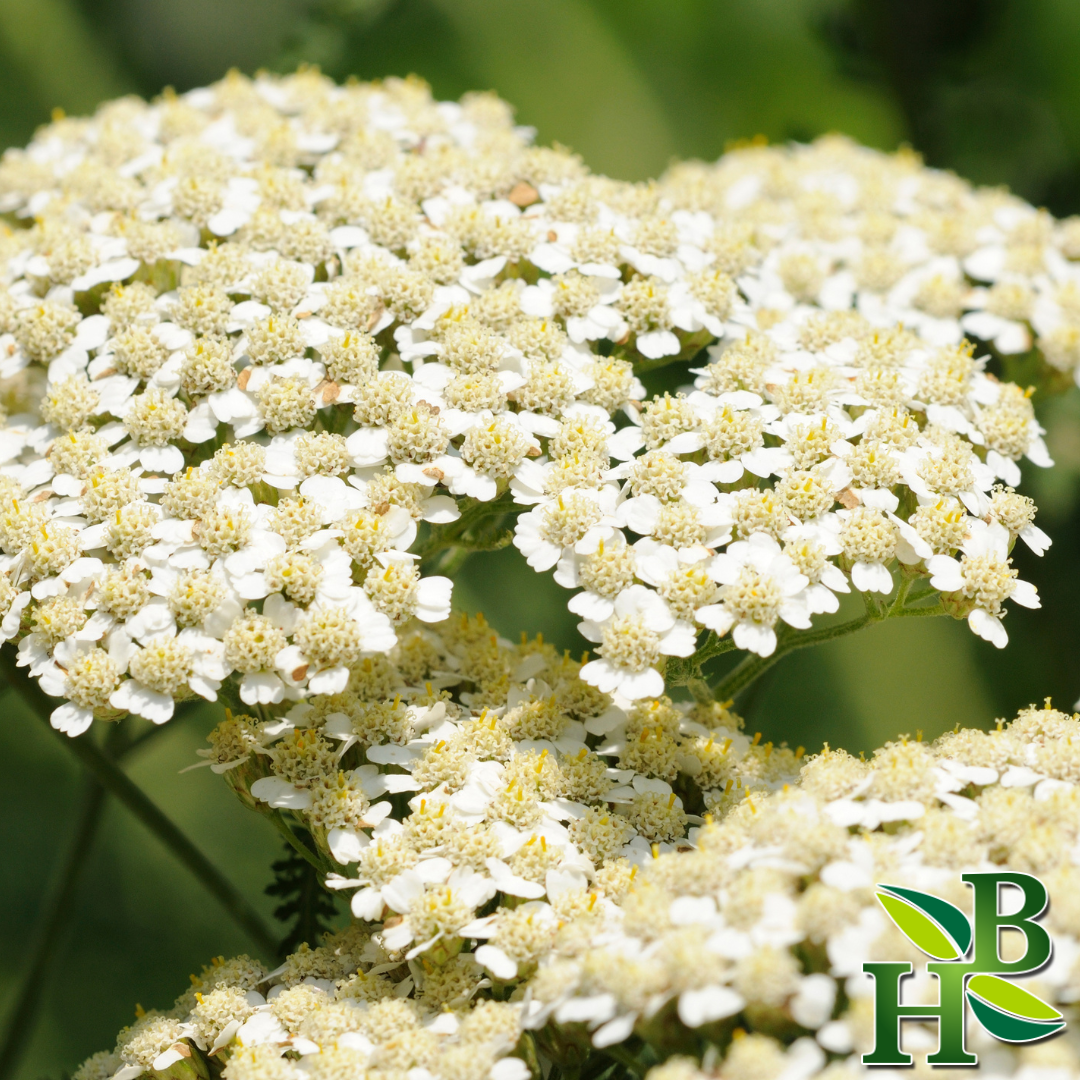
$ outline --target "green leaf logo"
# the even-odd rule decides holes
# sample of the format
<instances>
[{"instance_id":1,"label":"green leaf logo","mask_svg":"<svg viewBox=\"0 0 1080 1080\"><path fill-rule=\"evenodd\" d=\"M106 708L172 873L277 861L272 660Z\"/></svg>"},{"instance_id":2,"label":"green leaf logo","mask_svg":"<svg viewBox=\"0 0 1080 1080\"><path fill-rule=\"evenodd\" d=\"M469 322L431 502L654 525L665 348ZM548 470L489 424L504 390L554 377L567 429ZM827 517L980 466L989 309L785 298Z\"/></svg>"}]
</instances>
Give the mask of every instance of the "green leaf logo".
<instances>
[{"instance_id":1,"label":"green leaf logo","mask_svg":"<svg viewBox=\"0 0 1080 1080\"><path fill-rule=\"evenodd\" d=\"M961 959L971 946L972 932L967 917L955 906L935 896L914 890L891 885L878 885L884 892L877 893L877 898L898 929L923 952L937 960L945 961Z\"/></svg>"},{"instance_id":2,"label":"green leaf logo","mask_svg":"<svg viewBox=\"0 0 1080 1080\"><path fill-rule=\"evenodd\" d=\"M1033 1021L1054 1021L1062 1019L1062 1014L1041 999L1016 984L992 974L977 974L968 981L968 989L999 1009Z\"/></svg>"},{"instance_id":3,"label":"green leaf logo","mask_svg":"<svg viewBox=\"0 0 1080 1080\"><path fill-rule=\"evenodd\" d=\"M977 974L968 981L967 999L976 1017L989 1033L1004 1042L1023 1043L1040 1040L1061 1030L1065 1025L1059 1012L1036 996L1014 984L990 974Z\"/></svg>"}]
</instances>

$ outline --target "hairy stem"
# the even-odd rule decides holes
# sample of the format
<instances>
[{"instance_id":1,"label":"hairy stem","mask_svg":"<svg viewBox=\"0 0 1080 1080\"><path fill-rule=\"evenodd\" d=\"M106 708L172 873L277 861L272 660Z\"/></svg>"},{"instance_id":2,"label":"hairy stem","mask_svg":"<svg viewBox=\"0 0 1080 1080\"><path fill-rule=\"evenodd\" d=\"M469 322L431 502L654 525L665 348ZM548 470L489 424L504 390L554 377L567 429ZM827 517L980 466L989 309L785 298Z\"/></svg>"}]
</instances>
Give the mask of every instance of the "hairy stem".
<instances>
[{"instance_id":1,"label":"hairy stem","mask_svg":"<svg viewBox=\"0 0 1080 1080\"><path fill-rule=\"evenodd\" d=\"M472 552L467 548L460 546L448 547L441 558L436 562L435 568L439 575L453 578L461 569Z\"/></svg>"},{"instance_id":2,"label":"hairy stem","mask_svg":"<svg viewBox=\"0 0 1080 1080\"><path fill-rule=\"evenodd\" d=\"M895 600L888 610L888 615L891 617L898 613L903 608L907 601L908 596L914 582L914 578L906 576L902 577Z\"/></svg>"},{"instance_id":3,"label":"hairy stem","mask_svg":"<svg viewBox=\"0 0 1080 1080\"><path fill-rule=\"evenodd\" d=\"M713 701L712 693L702 675L702 665L713 657L733 650L737 647L729 637L722 638L710 631L704 641L689 658L669 658L666 670L666 680L670 686L683 685L688 687L693 697L702 704Z\"/></svg>"},{"instance_id":4,"label":"hairy stem","mask_svg":"<svg viewBox=\"0 0 1080 1080\"><path fill-rule=\"evenodd\" d=\"M702 678L692 678L687 681L686 685L695 701L699 704L706 705L710 704L715 700L711 689L707 681Z\"/></svg>"},{"instance_id":5,"label":"hairy stem","mask_svg":"<svg viewBox=\"0 0 1080 1080\"><path fill-rule=\"evenodd\" d=\"M518 505L500 498L487 502L477 502L463 510L460 517L455 521L442 525L433 525L427 539L412 552L423 560L429 560L432 556L445 549L457 546L470 529L485 519L490 517L524 512L528 507Z\"/></svg>"},{"instance_id":6,"label":"hairy stem","mask_svg":"<svg viewBox=\"0 0 1080 1080\"><path fill-rule=\"evenodd\" d=\"M940 602L923 607L908 607L903 604L911 585L902 583L896 599L891 606L886 606L875 598L863 595L866 610L863 615L841 624L806 633L789 632L782 634L773 653L767 658L748 653L712 690L717 700L728 700L749 686L784 656L793 651L822 644L828 641L855 633L867 626L890 618L913 617L930 617L948 614Z\"/></svg>"},{"instance_id":7,"label":"hairy stem","mask_svg":"<svg viewBox=\"0 0 1080 1080\"><path fill-rule=\"evenodd\" d=\"M890 617L930 617L943 615L947 614L942 605L940 602L923 607L906 607L894 612L890 614Z\"/></svg>"},{"instance_id":8,"label":"hairy stem","mask_svg":"<svg viewBox=\"0 0 1080 1080\"><path fill-rule=\"evenodd\" d=\"M53 703L34 681L16 668L13 654L6 648L0 651L0 670L9 685L14 686L34 713L107 792L117 798L199 881L268 956L276 955L276 938L269 930L258 913L237 888L233 886L176 824L161 811L125 772L86 736L72 738L52 728L50 722Z\"/></svg>"}]
</instances>

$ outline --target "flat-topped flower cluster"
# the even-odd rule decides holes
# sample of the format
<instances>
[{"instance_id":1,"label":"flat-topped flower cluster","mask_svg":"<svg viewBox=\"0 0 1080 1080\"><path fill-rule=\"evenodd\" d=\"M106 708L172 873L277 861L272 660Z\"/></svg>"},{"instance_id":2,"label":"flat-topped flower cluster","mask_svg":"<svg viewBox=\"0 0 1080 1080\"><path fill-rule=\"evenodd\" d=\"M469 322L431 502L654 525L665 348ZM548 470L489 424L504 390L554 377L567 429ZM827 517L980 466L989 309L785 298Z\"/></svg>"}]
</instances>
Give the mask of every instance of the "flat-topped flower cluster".
<instances>
[{"instance_id":1,"label":"flat-topped flower cluster","mask_svg":"<svg viewBox=\"0 0 1080 1080\"><path fill-rule=\"evenodd\" d=\"M548 917L565 902L573 905L595 879L617 896L634 876L637 863L680 846L701 814L735 805L749 791L772 791L797 777L801 753L744 735L740 717L718 705L673 704L668 698L645 700L625 711L579 677L582 665L537 639L510 645L482 620L456 616L442 625L405 632L391 656L368 658L352 669L346 691L297 703L283 718L267 721L230 713L210 735L204 763L223 776L245 804L306 831L327 887L349 892L353 916L371 923L387 923L383 945L408 959L455 956L472 936L489 939L476 956L495 975L506 981L535 965L555 927ZM484 914L494 897L504 897L504 906Z\"/></svg>"},{"instance_id":2,"label":"flat-topped flower cluster","mask_svg":"<svg viewBox=\"0 0 1080 1080\"><path fill-rule=\"evenodd\" d=\"M456 1080L529 1080L533 1073L524 1059L511 1055L521 1041L520 1004L496 1001L482 992L491 986L464 963L412 971L387 959L384 951L357 927L350 927L313 948L304 946L273 971L245 954L229 960L217 957L167 1011L139 1012L135 1022L120 1033L114 1051L95 1054L74 1072L78 1080L133 1080L140 1076L235 1080L358 1080L363 1077Z\"/></svg>"},{"instance_id":3,"label":"flat-topped flower cluster","mask_svg":"<svg viewBox=\"0 0 1080 1080\"><path fill-rule=\"evenodd\" d=\"M505 543L499 523L516 515L513 541L537 571L554 570L597 653L582 678L623 703L662 695L667 657L690 658L721 637L763 657L854 588L874 610L940 606L1001 647L1006 601L1038 607L1036 591L1016 576L1009 554L1018 536L1040 554L1050 541L1034 524L1035 504L1015 491L1021 458L1050 465L1028 392L989 373L982 341L1007 354L1028 343L1028 292L1075 278L1076 230L1001 192L978 191L903 154L889 156L831 138L807 147L739 149L714 166L680 165L658 183L628 184L593 175L568 151L533 146L504 103L486 94L438 104L417 80L337 86L314 72L242 78L148 104L125 97L85 120L59 119L0 163L0 368L11 413L0 431L0 604L3 633L47 694L65 699L53 722L71 735L129 712L163 723L191 695L282 713L307 697L342 693L358 660L391 651L408 620L439 621L450 612L449 568L460 554ZM647 399L639 375L673 361L695 361L684 390Z\"/></svg>"},{"instance_id":4,"label":"flat-topped flower cluster","mask_svg":"<svg viewBox=\"0 0 1080 1080\"><path fill-rule=\"evenodd\" d=\"M507 743L501 758L473 750L466 783L428 787L402 824L386 815L359 859L363 884L356 921L317 948L304 947L271 973L247 957L212 966L170 1012L148 1014L120 1035L115 1053L95 1055L76 1072L76 1080L132 1080L139 1075L212 1076L243 1080L405 1076L413 1080L515 1080L589 1066L602 1072L608 1051L659 1080L853 1079L867 1074L858 1057L873 1044L872 983L861 969L865 959L911 959L917 971L904 999L933 1001L937 990L921 955L886 918L874 897L877 882L902 882L971 909L960 873L1005 868L1038 874L1052 893L1047 923L1056 943L1052 963L1023 985L1071 1013L1080 993L1080 873L1074 856L1080 835L1080 718L1034 706L992 731L957 730L929 745L907 737L887 744L866 761L832 749L797 763L789 782L744 786L676 844L635 845L598 855L552 807L574 799L547 792L531 825L511 818L485 795L481 778L495 762L509 773L522 758L535 770L536 753L508 736L518 705L482 713ZM996 1074L1077 1076L1080 1060L1072 1042L1061 1038L1017 1050L993 1041L972 1025L968 1044ZM418 753L417 739L369 744L410 748L414 755L383 774L412 780L436 753L462 753L478 722L440 719L440 740ZM588 797L590 819L604 802L612 820L627 812L623 794L611 776L609 791ZM933 1028L907 1024L904 1047L922 1057L937 1044ZM261 743L281 778L280 762L296 755L294 733ZM547 654L534 645L502 649L506 660L526 667ZM573 745L553 746L545 761L564 768ZM348 742L346 727L329 717L323 729ZM314 802L296 811L312 828ZM661 714L672 707L656 700L645 707Z\"/></svg>"},{"instance_id":5,"label":"flat-topped flower cluster","mask_svg":"<svg viewBox=\"0 0 1080 1080\"><path fill-rule=\"evenodd\" d=\"M873 979L861 969L865 960L912 960L916 971L904 1000L936 1002L937 986L924 957L889 920L875 898L877 884L891 882L939 895L969 913L972 900L960 874L1007 869L1038 875L1051 893L1047 923L1056 944L1052 962L1022 985L1066 1008L1080 998L1080 917L1075 901L1080 874L1075 852L1080 833L1080 716L1063 714L1046 704L990 731L956 729L930 745L905 737L877 749L868 761L829 748L804 763L797 782L767 794L748 793L726 816L691 831L691 849L658 854L642 868L614 915L578 921L533 978L525 994L525 1027L543 1032L566 1024L602 1047L634 1040L641 1056L694 1055L698 1061L669 1062L656 1076L697 1076L704 1056L704 1073L739 1080L750 1077L870 1075L858 1056L873 1049ZM1080 1072L1075 1044L1063 1039L1013 1052L971 1024L968 1037L996 1074L1008 1075L1024 1065ZM907 1051L934 1051L938 1035L931 1024L906 1030Z\"/></svg>"}]
</instances>

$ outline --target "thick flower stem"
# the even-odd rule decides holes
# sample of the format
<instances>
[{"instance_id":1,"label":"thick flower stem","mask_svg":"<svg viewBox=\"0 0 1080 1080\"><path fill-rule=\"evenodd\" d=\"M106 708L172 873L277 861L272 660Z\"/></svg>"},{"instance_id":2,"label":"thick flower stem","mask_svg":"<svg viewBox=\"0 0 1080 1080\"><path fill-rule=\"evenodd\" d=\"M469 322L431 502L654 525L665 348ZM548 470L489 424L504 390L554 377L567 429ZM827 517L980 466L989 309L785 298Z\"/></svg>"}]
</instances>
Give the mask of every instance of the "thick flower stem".
<instances>
[{"instance_id":1,"label":"thick flower stem","mask_svg":"<svg viewBox=\"0 0 1080 1080\"><path fill-rule=\"evenodd\" d=\"M891 613L889 617L930 617L948 614L944 609L942 604L939 602L934 604L923 607L907 607Z\"/></svg>"},{"instance_id":2,"label":"thick flower stem","mask_svg":"<svg viewBox=\"0 0 1080 1080\"><path fill-rule=\"evenodd\" d=\"M49 720L54 704L30 678L16 668L13 654L7 648L0 651L0 672L9 686L14 687L33 712L106 791L118 799L194 875L268 957L276 955L277 941L256 910L195 845L100 748L85 736L72 738L52 728Z\"/></svg>"},{"instance_id":3,"label":"thick flower stem","mask_svg":"<svg viewBox=\"0 0 1080 1080\"><path fill-rule=\"evenodd\" d=\"M898 613L905 605L915 578L905 575L901 579L895 600L888 610L888 615L892 616Z\"/></svg>"},{"instance_id":4,"label":"thick flower stem","mask_svg":"<svg viewBox=\"0 0 1080 1080\"><path fill-rule=\"evenodd\" d=\"M64 931L72 916L78 900L78 882L90 851L105 803L106 790L95 780L88 780L85 784L74 832L58 876L43 904L34 931L34 938L25 964L21 985L15 995L15 1006L8 1018L0 1049L0 1080L9 1080L16 1072L35 1029L35 1022L46 986L47 971L61 943Z\"/></svg>"}]
</instances>

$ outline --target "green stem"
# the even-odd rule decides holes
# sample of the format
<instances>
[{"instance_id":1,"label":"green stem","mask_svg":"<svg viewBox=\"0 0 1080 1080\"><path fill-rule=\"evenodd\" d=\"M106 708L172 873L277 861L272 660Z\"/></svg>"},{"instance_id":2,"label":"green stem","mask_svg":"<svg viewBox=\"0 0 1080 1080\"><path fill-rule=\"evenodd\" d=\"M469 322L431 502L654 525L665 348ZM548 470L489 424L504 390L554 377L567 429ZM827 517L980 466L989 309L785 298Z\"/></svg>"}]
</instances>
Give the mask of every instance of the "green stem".
<instances>
[{"instance_id":1,"label":"green stem","mask_svg":"<svg viewBox=\"0 0 1080 1080\"><path fill-rule=\"evenodd\" d=\"M467 547L456 546L446 549L445 553L439 560L436 566L437 573L442 576L454 578L472 553Z\"/></svg>"},{"instance_id":2,"label":"green stem","mask_svg":"<svg viewBox=\"0 0 1080 1080\"><path fill-rule=\"evenodd\" d=\"M10 1080L16 1073L33 1033L43 997L47 977L63 935L75 911L79 878L90 853L102 816L106 793L99 783L89 779L84 790L73 836L66 856L55 879L55 884L44 901L34 929L34 937L25 966L25 972L15 999L17 1003L9 1016L4 1034L0 1039L0 1080ZM164 725L151 725L139 735L130 738L131 724L111 725L104 743L105 752L117 761L129 759L168 728ZM178 707L178 715L188 710L192 702Z\"/></svg>"},{"instance_id":3,"label":"green stem","mask_svg":"<svg viewBox=\"0 0 1080 1080\"><path fill-rule=\"evenodd\" d=\"M780 638L773 653L766 658L749 653L714 689L715 698L724 701L731 699L757 679L784 656L798 649L814 646L836 638L857 632L877 619L868 612L855 619L839 625L805 633L789 633Z\"/></svg>"},{"instance_id":4,"label":"green stem","mask_svg":"<svg viewBox=\"0 0 1080 1080\"><path fill-rule=\"evenodd\" d=\"M715 700L708 682L702 678L692 678L687 681L686 685L695 701L699 704L706 705L712 704Z\"/></svg>"},{"instance_id":5,"label":"green stem","mask_svg":"<svg viewBox=\"0 0 1080 1080\"><path fill-rule=\"evenodd\" d=\"M903 608L906 602L914 581L913 577L903 576L897 592L896 599L888 610L888 616L891 617L899 613Z\"/></svg>"},{"instance_id":6,"label":"green stem","mask_svg":"<svg viewBox=\"0 0 1080 1080\"><path fill-rule=\"evenodd\" d=\"M488 502L480 502L466 508L456 521L440 526L433 526L426 540L412 552L425 561L445 548L455 546L468 530L487 517L510 514L517 514L525 511L529 508L499 498Z\"/></svg>"},{"instance_id":7,"label":"green stem","mask_svg":"<svg viewBox=\"0 0 1080 1080\"><path fill-rule=\"evenodd\" d=\"M734 650L736 646L731 638L727 637L722 638L710 631L702 645L690 657L684 658L671 657L667 662L666 679L669 685L686 685L696 700L702 703L707 703L713 700L711 691L702 676L702 664L715 656Z\"/></svg>"},{"instance_id":8,"label":"green stem","mask_svg":"<svg viewBox=\"0 0 1080 1080\"><path fill-rule=\"evenodd\" d=\"M646 1066L642 1063L629 1051L618 1044L602 1048L601 1053L607 1056L625 1067L634 1077L644 1077L647 1070Z\"/></svg>"},{"instance_id":9,"label":"green stem","mask_svg":"<svg viewBox=\"0 0 1080 1080\"><path fill-rule=\"evenodd\" d=\"M941 603L939 602L935 604L923 607L905 607L891 614L890 617L931 617L949 614L944 609Z\"/></svg>"},{"instance_id":10,"label":"green stem","mask_svg":"<svg viewBox=\"0 0 1080 1080\"><path fill-rule=\"evenodd\" d=\"M326 870L318 856L307 847L290 827L279 810L272 810L268 815L271 821L291 847L325 878Z\"/></svg>"},{"instance_id":11,"label":"green stem","mask_svg":"<svg viewBox=\"0 0 1080 1080\"><path fill-rule=\"evenodd\" d=\"M16 1004L8 1019L0 1047L0 1080L9 1080L16 1072L35 1029L35 1023L46 986L46 974L60 946L64 931L71 919L78 900L78 881L91 850L94 837L104 809L106 792L97 780L88 780L85 785L73 835L58 875L41 907L21 984L15 995Z\"/></svg>"},{"instance_id":12,"label":"green stem","mask_svg":"<svg viewBox=\"0 0 1080 1080\"><path fill-rule=\"evenodd\" d=\"M177 705L173 720L168 724L160 725L154 724L124 744L111 755L117 758L126 760L143 749L169 730L176 730L171 726L181 720L187 713L195 711L198 706L198 702L190 701ZM115 725L117 732L125 725L121 722Z\"/></svg>"},{"instance_id":13,"label":"green stem","mask_svg":"<svg viewBox=\"0 0 1080 1080\"><path fill-rule=\"evenodd\" d=\"M1 649L0 654L0 671L9 684L14 686L34 713L107 792L117 798L150 832L154 834L199 881L268 956L276 955L277 941L256 910L195 845L104 752L85 736L73 738L51 728L50 717L54 704L35 682L17 669L11 649Z\"/></svg>"},{"instance_id":14,"label":"green stem","mask_svg":"<svg viewBox=\"0 0 1080 1080\"><path fill-rule=\"evenodd\" d=\"M736 648L733 640L728 637L721 638L715 632L711 632L704 643L690 659L690 663L699 668L708 660L716 656L732 651Z\"/></svg>"},{"instance_id":15,"label":"green stem","mask_svg":"<svg viewBox=\"0 0 1080 1080\"><path fill-rule=\"evenodd\" d=\"M908 607L902 605L910 588L902 583L896 600L888 608L869 595L862 596L866 609L862 616L841 624L806 633L790 632L782 634L773 653L768 658L749 654L727 674L713 690L716 699L723 701L730 699L751 684L784 656L793 651L822 644L828 641L855 633L867 626L891 618L918 617L931 617L947 614L940 602L926 607Z\"/></svg>"}]
</instances>

